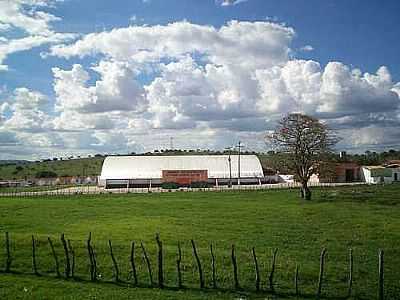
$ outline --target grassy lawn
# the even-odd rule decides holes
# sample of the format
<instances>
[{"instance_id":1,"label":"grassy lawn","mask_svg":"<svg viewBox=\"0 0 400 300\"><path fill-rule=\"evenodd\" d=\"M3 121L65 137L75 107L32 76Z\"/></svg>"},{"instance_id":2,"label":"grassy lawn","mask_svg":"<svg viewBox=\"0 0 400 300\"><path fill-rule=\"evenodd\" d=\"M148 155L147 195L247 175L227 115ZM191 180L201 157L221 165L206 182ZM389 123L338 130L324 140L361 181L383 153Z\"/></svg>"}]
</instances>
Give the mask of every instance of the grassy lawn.
<instances>
[{"instance_id":1,"label":"grassy lawn","mask_svg":"<svg viewBox=\"0 0 400 300\"><path fill-rule=\"evenodd\" d=\"M254 289L254 275L251 248L255 246L259 260L263 290L268 290L267 280L271 265L271 252L278 247L276 278L277 299L293 297L293 280L296 263L300 268L300 290L304 298L314 298L318 277L320 252L323 247L327 247L326 274L323 290L324 297L335 299L346 294L348 259L348 248L352 248L354 252L354 299L375 299L377 294L378 262L377 255L380 248L385 249L385 291L387 299L399 299L400 291L400 185L387 186L332 188L314 190L314 200L306 204L297 199L298 191L283 190L232 192L107 195L88 196L84 195L65 197L0 198L0 269L4 269L4 231L10 231L13 260L12 269L20 274L0 274L0 298L57 298L78 299L82 298L117 299L207 299L272 298L268 293L255 294ZM141 251L137 249L136 261L141 288L128 287L126 283L118 285L109 283L113 277L112 264L107 245L108 239L112 240L115 254L120 266L122 280L130 281L129 257L131 241L143 242L149 253L155 279L157 275L155 233L160 233L164 248L166 290L148 288L148 277ZM72 242L77 256L76 272L79 282L56 279L53 262L47 241L47 235L53 237L60 262L63 267L63 254L59 236L63 231ZM211 287L211 272L209 246L213 242L217 258L217 279L220 290L198 291L198 276L190 245L190 239L195 239L203 265L207 287ZM90 230L92 233L101 276L100 283L89 283L88 261L85 243ZM172 290L176 283L175 265L178 241L182 242L184 282L187 289L180 291ZM239 279L243 292L228 291L234 286L230 254L231 244L236 244L239 272ZM43 276L35 277L31 274L31 233L39 239L37 253L39 270Z\"/></svg>"}]
</instances>

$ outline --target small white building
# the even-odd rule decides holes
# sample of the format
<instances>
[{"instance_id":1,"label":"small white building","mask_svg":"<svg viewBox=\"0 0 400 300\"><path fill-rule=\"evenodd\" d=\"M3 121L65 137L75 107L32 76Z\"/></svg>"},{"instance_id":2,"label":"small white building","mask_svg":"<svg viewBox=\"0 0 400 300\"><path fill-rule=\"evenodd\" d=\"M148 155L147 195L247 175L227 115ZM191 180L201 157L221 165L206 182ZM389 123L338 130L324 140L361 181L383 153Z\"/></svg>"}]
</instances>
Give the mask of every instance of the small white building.
<instances>
[{"instance_id":1,"label":"small white building","mask_svg":"<svg viewBox=\"0 0 400 300\"><path fill-rule=\"evenodd\" d=\"M385 166L387 168L392 170L392 182L400 182L400 164L390 164Z\"/></svg>"},{"instance_id":2,"label":"small white building","mask_svg":"<svg viewBox=\"0 0 400 300\"><path fill-rule=\"evenodd\" d=\"M393 173L393 168L390 168L382 166L363 166L362 169L362 176L365 182L370 184L387 183L391 183L394 181L395 177ZM399 180L400 175L396 175L396 181Z\"/></svg>"}]
</instances>

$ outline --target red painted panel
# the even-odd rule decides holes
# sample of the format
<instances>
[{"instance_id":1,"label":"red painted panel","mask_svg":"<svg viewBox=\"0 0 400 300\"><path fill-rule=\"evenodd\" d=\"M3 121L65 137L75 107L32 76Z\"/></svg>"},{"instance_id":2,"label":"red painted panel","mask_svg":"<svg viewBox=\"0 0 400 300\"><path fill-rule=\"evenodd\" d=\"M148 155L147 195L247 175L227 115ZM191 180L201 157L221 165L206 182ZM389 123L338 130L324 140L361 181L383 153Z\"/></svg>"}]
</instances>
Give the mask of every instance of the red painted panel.
<instances>
[{"instance_id":1,"label":"red painted panel","mask_svg":"<svg viewBox=\"0 0 400 300\"><path fill-rule=\"evenodd\" d=\"M190 184L193 182L207 181L208 179L208 171L206 170L163 170L162 173L162 178L163 182L174 182L179 184L186 185Z\"/></svg>"}]
</instances>

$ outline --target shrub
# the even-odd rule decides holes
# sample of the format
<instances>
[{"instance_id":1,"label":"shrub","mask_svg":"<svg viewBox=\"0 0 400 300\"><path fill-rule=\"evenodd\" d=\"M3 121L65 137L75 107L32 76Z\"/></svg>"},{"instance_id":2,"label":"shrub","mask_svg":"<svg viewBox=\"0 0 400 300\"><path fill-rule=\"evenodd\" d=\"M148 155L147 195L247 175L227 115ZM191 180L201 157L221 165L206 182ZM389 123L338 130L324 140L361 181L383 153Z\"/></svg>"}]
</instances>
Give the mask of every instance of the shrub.
<instances>
[{"instance_id":1,"label":"shrub","mask_svg":"<svg viewBox=\"0 0 400 300\"><path fill-rule=\"evenodd\" d=\"M35 174L36 179L37 178L51 178L58 177L57 173L50 171L40 171Z\"/></svg>"},{"instance_id":2,"label":"shrub","mask_svg":"<svg viewBox=\"0 0 400 300\"><path fill-rule=\"evenodd\" d=\"M163 189L177 189L181 186L177 183L173 182L164 182L164 184L163 182L161 186L162 188Z\"/></svg>"},{"instance_id":3,"label":"shrub","mask_svg":"<svg viewBox=\"0 0 400 300\"><path fill-rule=\"evenodd\" d=\"M191 188L207 188L211 187L211 184L207 183L209 182L203 181L200 181L196 182L192 182L190 185Z\"/></svg>"}]
</instances>

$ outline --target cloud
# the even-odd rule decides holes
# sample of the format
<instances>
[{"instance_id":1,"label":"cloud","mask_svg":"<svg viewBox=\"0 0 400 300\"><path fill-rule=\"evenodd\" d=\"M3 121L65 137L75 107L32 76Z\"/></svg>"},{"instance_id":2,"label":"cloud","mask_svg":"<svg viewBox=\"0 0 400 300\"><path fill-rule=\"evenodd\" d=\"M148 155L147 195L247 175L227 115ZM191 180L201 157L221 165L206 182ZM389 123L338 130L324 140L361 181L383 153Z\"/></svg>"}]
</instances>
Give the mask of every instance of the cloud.
<instances>
[{"instance_id":1,"label":"cloud","mask_svg":"<svg viewBox=\"0 0 400 300\"><path fill-rule=\"evenodd\" d=\"M257 133L272 127L283 113L299 111L314 115L343 130L347 128L363 128L372 122L379 126L399 124L399 84L392 82L390 71L383 66L374 74L364 73L338 62L331 62L323 67L316 61L291 58L291 42L296 32L286 25L267 22L241 22L233 21L219 28L182 22L152 26L133 26L95 34L89 34L78 41L68 45L53 46L50 54L67 58L101 55L101 61L113 62L116 68L126 65L140 75L147 76L150 68L153 77L144 87L144 109L140 115L132 116L119 114L120 126L126 126L135 133L173 131L176 136L182 131L194 131L200 128L220 131ZM90 113L97 109L87 109L93 102L86 103L80 99L90 99L91 95L75 97L68 95L66 100L79 99L79 103L73 105ZM303 51L312 51L312 46L304 46ZM91 88L83 85L87 93ZM81 84L73 91L79 91ZM112 102L115 108L119 102Z\"/></svg>"},{"instance_id":2,"label":"cloud","mask_svg":"<svg viewBox=\"0 0 400 300\"><path fill-rule=\"evenodd\" d=\"M237 4L246 2L249 0L218 0L216 1L219 5L224 6L228 6L237 5Z\"/></svg>"},{"instance_id":3,"label":"cloud","mask_svg":"<svg viewBox=\"0 0 400 300\"><path fill-rule=\"evenodd\" d=\"M300 50L304 52L310 52L314 50L314 48L310 45L306 45L300 48Z\"/></svg>"},{"instance_id":4,"label":"cloud","mask_svg":"<svg viewBox=\"0 0 400 300\"><path fill-rule=\"evenodd\" d=\"M398 148L399 144L400 136L399 125L396 127L383 127L378 125L372 124L367 124L369 125L359 128L349 128L342 131L342 135L343 139L340 144L340 148L356 151L360 149L367 150L373 149L374 150L381 149L383 145L384 149L394 148Z\"/></svg>"},{"instance_id":5,"label":"cloud","mask_svg":"<svg viewBox=\"0 0 400 300\"><path fill-rule=\"evenodd\" d=\"M0 32L9 30L11 27L11 25L2 23L0 23Z\"/></svg>"},{"instance_id":6,"label":"cloud","mask_svg":"<svg viewBox=\"0 0 400 300\"><path fill-rule=\"evenodd\" d=\"M31 35L41 35L48 36L54 33L53 32L50 27L49 23L60 20L58 17L39 9L46 7L55 3L53 0L49 1L41 0L43 1L27 0L15 0L11 1L0 1L0 21L3 25L3 26L19 28Z\"/></svg>"},{"instance_id":7,"label":"cloud","mask_svg":"<svg viewBox=\"0 0 400 300\"><path fill-rule=\"evenodd\" d=\"M0 38L0 71L8 71L8 66L3 63L10 54L31 49L42 45L59 43L73 39L77 35L69 33L58 33L53 31L50 24L61 19L42 10L45 8L54 5L58 0L14 0L12 1L0 1L0 32L8 32L12 33L16 30L22 30L25 36L17 38Z\"/></svg>"},{"instance_id":8,"label":"cloud","mask_svg":"<svg viewBox=\"0 0 400 300\"><path fill-rule=\"evenodd\" d=\"M245 118L251 116L257 116L255 109L256 85L247 71L239 68L226 67L209 64L204 67L199 66L192 58L188 57L177 62L173 62L162 66L160 76L153 81L150 85L146 86L147 95L149 102L149 111L154 114L153 125L157 128L192 128L197 126L199 122L205 122L219 120L229 120L233 118Z\"/></svg>"},{"instance_id":9,"label":"cloud","mask_svg":"<svg viewBox=\"0 0 400 300\"><path fill-rule=\"evenodd\" d=\"M315 61L292 60L282 67L274 67L270 69L255 71L261 93L261 97L258 102L259 108L264 112L285 113L295 110L302 111L324 118L335 118L347 116L357 116L363 114L374 114L398 110L400 104L398 95L392 89L394 85L387 67L380 67L376 74L362 73L357 69L351 69L347 66L339 62L330 62L324 69Z\"/></svg>"},{"instance_id":10,"label":"cloud","mask_svg":"<svg viewBox=\"0 0 400 300\"><path fill-rule=\"evenodd\" d=\"M113 111L134 111L139 112L143 110L146 105L144 95L144 89L134 80L135 74L125 63L106 61L101 61L96 67L91 68L100 75L100 80L96 81L92 87L87 84L90 77L88 72L79 64L75 64L70 71L57 68L53 68L53 73L55 78L54 87L57 97L56 107L58 111L68 110L77 111L83 113L95 113Z\"/></svg>"},{"instance_id":11,"label":"cloud","mask_svg":"<svg viewBox=\"0 0 400 300\"><path fill-rule=\"evenodd\" d=\"M28 36L23 38L17 39L8 40L3 42L0 41L0 70L4 71L8 70L8 66L2 64L10 54L23 51L32 49L32 48L41 46L45 44L59 43L71 38L75 35L69 34L64 34L54 33L53 35L47 36L42 36L38 35L34 36Z\"/></svg>"},{"instance_id":12,"label":"cloud","mask_svg":"<svg viewBox=\"0 0 400 300\"><path fill-rule=\"evenodd\" d=\"M392 145L396 139L395 130L400 129L400 83L393 82L389 69L383 66L374 73L366 73L339 62L331 62L323 66L316 61L296 59L291 43L297 33L287 25L268 22L243 22L233 21L219 28L182 22L151 26L132 26L99 33L90 33L76 41L51 47L50 54L71 60L72 67L53 67L55 99L50 99L30 90L16 90L3 104L0 130L18 132L17 137L24 147L31 147L39 153L48 153L52 150L87 153L94 152L127 152L169 147L169 137L173 137L177 147L196 148L223 148L240 139L246 142L249 149L264 150L263 136L266 130L273 129L282 114L297 111L316 116L346 136L346 146L351 147ZM89 57L97 62L89 66L79 59ZM30 133L35 141L26 142ZM389 130L389 135L382 134Z\"/></svg>"},{"instance_id":13,"label":"cloud","mask_svg":"<svg viewBox=\"0 0 400 300\"><path fill-rule=\"evenodd\" d=\"M14 132L2 130L0 130L0 149L4 147L5 146L13 146L17 144L18 142L18 141Z\"/></svg>"},{"instance_id":14,"label":"cloud","mask_svg":"<svg viewBox=\"0 0 400 300\"><path fill-rule=\"evenodd\" d=\"M228 64L263 68L285 62L288 58L290 51L289 45L294 36L294 32L292 28L268 22L244 22L232 21L218 29L212 26L198 25L185 22L177 22L166 25L146 26L133 26L117 29L107 32L89 34L71 45L59 45L51 47L51 54L59 57L70 58L75 56L80 57L101 54L111 59L140 63L146 63L157 62L163 59L181 59L189 53L193 54L198 53L205 60L217 64Z\"/></svg>"},{"instance_id":15,"label":"cloud","mask_svg":"<svg viewBox=\"0 0 400 300\"><path fill-rule=\"evenodd\" d=\"M218 29L208 26L204 26L181 22L152 27L138 26L123 28L97 34L90 34L73 44L53 47L51 54L67 58L103 54L102 64L112 64L115 71L119 70L122 79L133 78L134 74L125 74L122 69L137 69L137 72L145 72L150 64L156 71L156 76L145 88L145 94L131 91L119 100L131 99L122 105L121 110L133 109L131 105L140 104L148 110L142 116L142 121L131 115L127 123L140 132L143 126L160 129L171 129L194 128L201 122L253 116L258 114L254 110L257 85L251 77L254 69L258 67L268 67L286 62L290 51L288 46L294 35L293 29L268 22L239 22L233 21ZM57 96L57 106L59 110L73 110L83 113L93 113L118 109L119 102L108 92L101 98L98 81L94 87L85 86L89 76L82 66L75 65L71 71L53 69L55 77L55 89ZM103 80L107 90L119 90L113 87L118 81L109 76ZM196 62L195 55L200 55L205 65ZM135 86L135 82L127 81L126 86ZM158 63L164 59L167 63ZM65 120L71 120L71 114ZM58 128L64 127L60 122ZM72 122L62 122L66 125ZM61 121L62 117L56 120Z\"/></svg>"},{"instance_id":16,"label":"cloud","mask_svg":"<svg viewBox=\"0 0 400 300\"><path fill-rule=\"evenodd\" d=\"M35 132L40 132L48 129L48 125L50 118L45 110L45 106L48 104L48 100L46 96L38 92L30 90L26 88L17 88L14 92L9 101L10 102L6 102L7 107L11 112L11 116L4 121L3 124L4 128L8 130Z\"/></svg>"}]
</instances>

